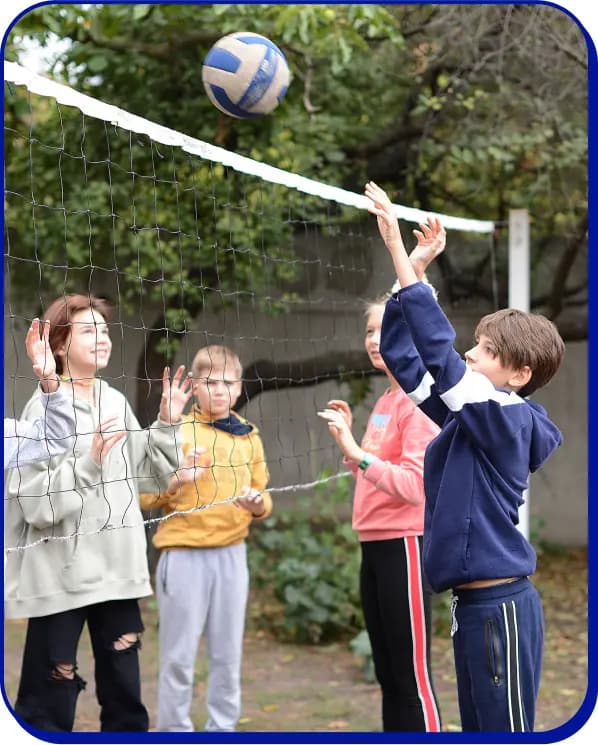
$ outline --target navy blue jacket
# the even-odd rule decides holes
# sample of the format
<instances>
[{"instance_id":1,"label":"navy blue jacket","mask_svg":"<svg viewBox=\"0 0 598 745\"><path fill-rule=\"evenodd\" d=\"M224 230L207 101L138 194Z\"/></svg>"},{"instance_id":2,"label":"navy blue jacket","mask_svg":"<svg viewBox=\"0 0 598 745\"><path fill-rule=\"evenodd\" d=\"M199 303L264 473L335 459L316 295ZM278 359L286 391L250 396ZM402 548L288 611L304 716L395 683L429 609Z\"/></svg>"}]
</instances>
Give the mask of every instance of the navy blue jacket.
<instances>
[{"instance_id":1,"label":"navy blue jacket","mask_svg":"<svg viewBox=\"0 0 598 745\"><path fill-rule=\"evenodd\" d=\"M536 470L562 442L561 434L540 405L511 392L495 388L487 377L470 369L454 349L455 332L427 285L420 282L402 289L387 302L382 324L380 351L389 370L412 400L441 427L441 432L427 447L424 464L424 483L426 499L423 560L425 575L436 592L472 581L534 574L536 565L535 551L518 528L518 513L530 473Z\"/></svg>"}]
</instances>

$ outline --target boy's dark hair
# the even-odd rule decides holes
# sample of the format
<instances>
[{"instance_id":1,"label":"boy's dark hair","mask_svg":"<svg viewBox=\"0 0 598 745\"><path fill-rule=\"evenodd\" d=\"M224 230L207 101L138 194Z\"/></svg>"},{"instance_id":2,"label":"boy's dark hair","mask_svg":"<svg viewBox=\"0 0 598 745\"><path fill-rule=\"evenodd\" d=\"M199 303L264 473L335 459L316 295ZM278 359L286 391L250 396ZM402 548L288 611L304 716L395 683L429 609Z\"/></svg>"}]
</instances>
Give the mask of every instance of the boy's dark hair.
<instances>
[{"instance_id":1,"label":"boy's dark hair","mask_svg":"<svg viewBox=\"0 0 598 745\"><path fill-rule=\"evenodd\" d=\"M49 306L41 319L50 321L49 345L56 362L56 370L58 374L64 373L62 357L57 357L56 350L65 344L71 331L71 318L78 312L90 309L102 315L107 323L110 319L110 313L111 309L108 301L104 298L92 295L82 294L66 294L55 299Z\"/></svg>"},{"instance_id":2,"label":"boy's dark hair","mask_svg":"<svg viewBox=\"0 0 598 745\"><path fill-rule=\"evenodd\" d=\"M482 334L488 337L495 345L502 364L518 370L528 365L532 373L530 381L517 392L524 398L548 383L559 369L565 353L565 345L554 323L542 315L526 313L516 309L504 309L485 316L478 322L474 337L478 339Z\"/></svg>"}]
</instances>

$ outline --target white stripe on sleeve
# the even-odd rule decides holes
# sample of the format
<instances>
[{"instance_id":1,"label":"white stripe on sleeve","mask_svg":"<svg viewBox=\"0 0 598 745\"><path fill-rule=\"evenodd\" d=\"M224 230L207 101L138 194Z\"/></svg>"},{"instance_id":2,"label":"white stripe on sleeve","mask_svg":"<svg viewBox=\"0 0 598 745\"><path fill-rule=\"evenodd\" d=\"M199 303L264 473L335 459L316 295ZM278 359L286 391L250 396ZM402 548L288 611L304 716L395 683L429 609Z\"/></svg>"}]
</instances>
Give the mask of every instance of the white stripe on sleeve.
<instances>
[{"instance_id":1,"label":"white stripe on sleeve","mask_svg":"<svg viewBox=\"0 0 598 745\"><path fill-rule=\"evenodd\" d=\"M431 387L436 382L428 370L426 372L417 388L407 394L413 403L418 406L424 401L430 397L431 393Z\"/></svg>"},{"instance_id":2,"label":"white stripe on sleeve","mask_svg":"<svg viewBox=\"0 0 598 745\"><path fill-rule=\"evenodd\" d=\"M467 368L465 374L455 386L439 396L451 411L456 412L460 411L465 404L482 403L488 401L494 401L503 406L521 404L525 401L515 393L497 390L485 375Z\"/></svg>"}]
</instances>

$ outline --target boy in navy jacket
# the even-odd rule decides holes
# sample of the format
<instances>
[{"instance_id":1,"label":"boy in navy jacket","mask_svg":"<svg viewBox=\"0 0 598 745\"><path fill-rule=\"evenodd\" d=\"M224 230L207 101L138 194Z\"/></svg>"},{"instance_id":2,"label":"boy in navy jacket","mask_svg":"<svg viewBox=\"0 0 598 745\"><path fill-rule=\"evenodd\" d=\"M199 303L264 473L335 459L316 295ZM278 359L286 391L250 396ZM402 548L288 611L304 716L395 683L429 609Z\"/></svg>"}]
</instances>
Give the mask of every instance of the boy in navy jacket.
<instances>
[{"instance_id":1,"label":"boy in navy jacket","mask_svg":"<svg viewBox=\"0 0 598 745\"><path fill-rule=\"evenodd\" d=\"M364 191L373 204L368 210L377 216L380 233L391 254L401 289L387 303L382 328L380 350L385 363L412 400L441 427L441 432L427 447L424 466L426 504L423 563L428 581L437 592L452 588L453 627L452 631L461 721L463 731L533 731L543 652L543 614L539 595L527 577L535 572L536 558L533 548L517 527L518 513L530 473L536 470L562 442L561 434L540 405L524 398L549 381L560 367L565 347L554 325L543 316L507 309L483 317L475 332L476 345L461 358L453 347L455 333L428 286L418 281L402 241L395 213L385 192L371 181ZM426 265L444 249L445 235L439 220L431 218L428 225L420 225L429 253L420 259Z\"/></svg>"}]
</instances>

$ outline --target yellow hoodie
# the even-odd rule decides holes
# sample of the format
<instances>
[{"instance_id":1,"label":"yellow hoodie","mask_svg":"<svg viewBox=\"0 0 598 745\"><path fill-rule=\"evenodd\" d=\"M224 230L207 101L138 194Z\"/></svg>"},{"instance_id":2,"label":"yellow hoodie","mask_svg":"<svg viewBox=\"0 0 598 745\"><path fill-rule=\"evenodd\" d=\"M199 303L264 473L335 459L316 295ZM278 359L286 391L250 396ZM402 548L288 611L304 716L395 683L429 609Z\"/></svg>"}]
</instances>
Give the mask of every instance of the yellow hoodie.
<instances>
[{"instance_id":1,"label":"yellow hoodie","mask_svg":"<svg viewBox=\"0 0 598 745\"><path fill-rule=\"evenodd\" d=\"M142 494L139 499L144 510L162 509L162 514L167 518L159 523L152 542L159 549L185 547L208 548L241 543L247 536L250 523L255 519L265 519L272 512L272 499L266 488L269 478L263 446L257 427L235 414L240 423L250 426L251 430L247 434L237 435L212 426L210 419L196 407L185 417L180 427L184 453L193 448L205 448L206 452L199 460L201 465L210 466L195 482L183 485L175 497L165 492L157 494ZM222 504L202 509L194 509L202 506L220 502L232 496L241 496L243 487L251 487L261 492L264 500L265 514L255 518L249 511L232 503ZM188 513L169 517L173 512L192 510Z\"/></svg>"}]
</instances>

